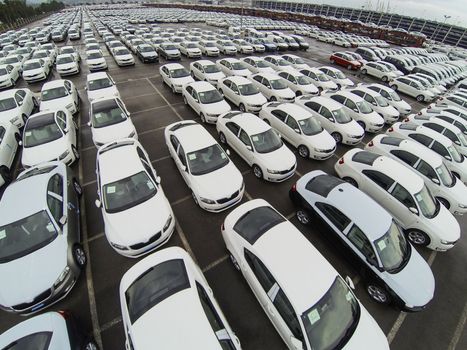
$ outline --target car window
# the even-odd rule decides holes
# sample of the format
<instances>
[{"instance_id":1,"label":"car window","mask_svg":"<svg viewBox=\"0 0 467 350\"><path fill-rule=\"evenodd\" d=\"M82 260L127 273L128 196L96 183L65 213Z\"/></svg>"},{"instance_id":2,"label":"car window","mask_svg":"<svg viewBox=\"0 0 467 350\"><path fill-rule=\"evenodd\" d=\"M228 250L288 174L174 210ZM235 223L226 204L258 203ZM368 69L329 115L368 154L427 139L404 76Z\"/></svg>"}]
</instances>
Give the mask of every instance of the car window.
<instances>
[{"instance_id":1,"label":"car window","mask_svg":"<svg viewBox=\"0 0 467 350\"><path fill-rule=\"evenodd\" d=\"M251 142L249 137L247 133L243 130L241 130L240 133L239 138L245 145L250 146L251 146Z\"/></svg>"},{"instance_id":2,"label":"car window","mask_svg":"<svg viewBox=\"0 0 467 350\"><path fill-rule=\"evenodd\" d=\"M223 81L223 83L226 87L230 88L232 83L231 82L231 81L227 79Z\"/></svg>"},{"instance_id":3,"label":"car window","mask_svg":"<svg viewBox=\"0 0 467 350\"><path fill-rule=\"evenodd\" d=\"M258 75L256 76L254 76L253 79L258 82L261 83L262 83L262 76Z\"/></svg>"},{"instance_id":4,"label":"car window","mask_svg":"<svg viewBox=\"0 0 467 350\"><path fill-rule=\"evenodd\" d=\"M438 179L437 173L435 171L428 163L422 160L420 160L420 161L416 167L415 168L421 173L430 179Z\"/></svg>"},{"instance_id":5,"label":"car window","mask_svg":"<svg viewBox=\"0 0 467 350\"><path fill-rule=\"evenodd\" d=\"M56 115L56 120L58 125L59 125L62 130L65 130L67 126L66 123L66 116L64 112L60 111L58 111Z\"/></svg>"},{"instance_id":6,"label":"car window","mask_svg":"<svg viewBox=\"0 0 467 350\"><path fill-rule=\"evenodd\" d=\"M357 225L353 224L347 235L348 238L357 249L366 257L372 259L376 259L375 253L372 247L370 242L366 236Z\"/></svg>"},{"instance_id":7,"label":"car window","mask_svg":"<svg viewBox=\"0 0 467 350\"><path fill-rule=\"evenodd\" d=\"M287 117L287 113L281 110L278 109L276 110L271 111L271 114L275 116L277 118L283 122L285 122L285 120Z\"/></svg>"},{"instance_id":8,"label":"car window","mask_svg":"<svg viewBox=\"0 0 467 350\"><path fill-rule=\"evenodd\" d=\"M333 118L333 116L331 112L326 107L322 106L321 107L321 108L319 112L319 114L320 114L324 117L328 119Z\"/></svg>"},{"instance_id":9,"label":"car window","mask_svg":"<svg viewBox=\"0 0 467 350\"><path fill-rule=\"evenodd\" d=\"M233 122L228 122L227 124L226 122L226 127L236 136L238 136L240 128L238 125Z\"/></svg>"},{"instance_id":10,"label":"car window","mask_svg":"<svg viewBox=\"0 0 467 350\"><path fill-rule=\"evenodd\" d=\"M2 126L0 126L0 143L1 143L3 139L6 132L6 129Z\"/></svg>"},{"instance_id":11,"label":"car window","mask_svg":"<svg viewBox=\"0 0 467 350\"><path fill-rule=\"evenodd\" d=\"M424 123L423 126L424 126L438 132L438 133L442 133L442 132L444 129L444 127L438 124L434 123Z\"/></svg>"},{"instance_id":12,"label":"car window","mask_svg":"<svg viewBox=\"0 0 467 350\"><path fill-rule=\"evenodd\" d=\"M21 338L14 341L6 346L3 350L27 350L31 349L38 350L48 350L54 333L52 332L43 332L36 332L25 336Z\"/></svg>"},{"instance_id":13,"label":"car window","mask_svg":"<svg viewBox=\"0 0 467 350\"><path fill-rule=\"evenodd\" d=\"M393 185L394 182L395 181L386 175L378 171L372 170L363 170L362 173L372 180L374 182L385 190L388 191L391 186Z\"/></svg>"},{"instance_id":14,"label":"car window","mask_svg":"<svg viewBox=\"0 0 467 350\"><path fill-rule=\"evenodd\" d=\"M391 150L390 153L397 157L399 159L403 161L409 165L413 167L417 161L418 159L418 157L414 155L413 154L403 150Z\"/></svg>"},{"instance_id":15,"label":"car window","mask_svg":"<svg viewBox=\"0 0 467 350\"><path fill-rule=\"evenodd\" d=\"M204 288L196 281L196 285L201 304L208 320L214 332L216 332L225 328L218 314L215 309Z\"/></svg>"},{"instance_id":16,"label":"car window","mask_svg":"<svg viewBox=\"0 0 467 350\"><path fill-rule=\"evenodd\" d=\"M358 111L358 109L356 105L352 100L348 99L346 99L344 105L345 103L345 106L352 110L357 111Z\"/></svg>"},{"instance_id":17,"label":"car window","mask_svg":"<svg viewBox=\"0 0 467 350\"><path fill-rule=\"evenodd\" d=\"M393 190L392 189L391 195L398 200L408 208L417 208L417 207L413 198L409 192L402 186L400 184L396 184L396 185Z\"/></svg>"},{"instance_id":18,"label":"car window","mask_svg":"<svg viewBox=\"0 0 467 350\"><path fill-rule=\"evenodd\" d=\"M305 107L306 106L312 110L318 113L321 107L321 105L315 102L311 101L306 103L305 102Z\"/></svg>"},{"instance_id":19,"label":"car window","mask_svg":"<svg viewBox=\"0 0 467 350\"><path fill-rule=\"evenodd\" d=\"M295 119L290 116L289 115L286 121L286 124L293 130L297 129L300 130L299 126L298 125L298 124Z\"/></svg>"},{"instance_id":20,"label":"car window","mask_svg":"<svg viewBox=\"0 0 467 350\"><path fill-rule=\"evenodd\" d=\"M344 104L346 99L344 96L338 95L332 95L331 98L332 99L342 104Z\"/></svg>"},{"instance_id":21,"label":"car window","mask_svg":"<svg viewBox=\"0 0 467 350\"><path fill-rule=\"evenodd\" d=\"M431 144L433 140L429 137L422 134L409 134L409 138L410 137L420 143L427 147Z\"/></svg>"},{"instance_id":22,"label":"car window","mask_svg":"<svg viewBox=\"0 0 467 350\"><path fill-rule=\"evenodd\" d=\"M345 231L344 230L350 223L352 221L339 210L333 206L325 203L317 202L316 206L326 217L335 227L341 231Z\"/></svg>"},{"instance_id":23,"label":"car window","mask_svg":"<svg viewBox=\"0 0 467 350\"><path fill-rule=\"evenodd\" d=\"M296 339L297 338L303 342L304 340L303 334L296 314L291 304L287 298L285 294L281 288L278 292L274 299L273 303L279 313L286 324Z\"/></svg>"},{"instance_id":24,"label":"car window","mask_svg":"<svg viewBox=\"0 0 467 350\"><path fill-rule=\"evenodd\" d=\"M182 164L185 166L187 165L184 151L182 146L180 144L177 152L177 155Z\"/></svg>"},{"instance_id":25,"label":"car window","mask_svg":"<svg viewBox=\"0 0 467 350\"><path fill-rule=\"evenodd\" d=\"M436 140L430 148L437 153L443 157L448 156L450 157L450 155L447 149L442 144L437 141Z\"/></svg>"},{"instance_id":26,"label":"car window","mask_svg":"<svg viewBox=\"0 0 467 350\"><path fill-rule=\"evenodd\" d=\"M244 253L245 259L256 277L266 293L267 293L276 282L272 275L260 260L260 259L255 256L252 252L245 248Z\"/></svg>"},{"instance_id":27,"label":"car window","mask_svg":"<svg viewBox=\"0 0 467 350\"><path fill-rule=\"evenodd\" d=\"M23 98L26 96L26 92L23 90L18 90L16 94Z\"/></svg>"}]
</instances>

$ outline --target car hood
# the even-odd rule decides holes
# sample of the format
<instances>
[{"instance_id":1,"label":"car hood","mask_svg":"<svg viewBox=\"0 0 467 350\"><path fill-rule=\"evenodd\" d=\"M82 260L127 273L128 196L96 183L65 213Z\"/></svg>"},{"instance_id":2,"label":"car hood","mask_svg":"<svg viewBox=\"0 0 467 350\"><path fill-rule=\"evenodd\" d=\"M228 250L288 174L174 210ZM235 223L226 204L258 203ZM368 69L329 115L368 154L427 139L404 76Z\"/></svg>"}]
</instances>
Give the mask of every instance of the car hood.
<instances>
[{"instance_id":1,"label":"car hood","mask_svg":"<svg viewBox=\"0 0 467 350\"><path fill-rule=\"evenodd\" d=\"M344 124L340 124L338 125L344 129L346 133L356 136L365 134L364 133L364 131L362 127L354 120L351 121L351 122Z\"/></svg>"},{"instance_id":2,"label":"car hood","mask_svg":"<svg viewBox=\"0 0 467 350\"><path fill-rule=\"evenodd\" d=\"M114 57L118 60L126 60L131 59L133 58L131 54L126 54L128 55L119 55Z\"/></svg>"},{"instance_id":3,"label":"car hood","mask_svg":"<svg viewBox=\"0 0 467 350\"><path fill-rule=\"evenodd\" d=\"M267 101L267 99L260 93L253 95L246 95L248 96L242 95L242 99L248 104L253 105L262 105L266 103Z\"/></svg>"},{"instance_id":4,"label":"car hood","mask_svg":"<svg viewBox=\"0 0 467 350\"><path fill-rule=\"evenodd\" d=\"M348 86L354 86L355 84L348 78L342 79L336 78L336 82L337 80L341 85Z\"/></svg>"},{"instance_id":5,"label":"car hood","mask_svg":"<svg viewBox=\"0 0 467 350\"><path fill-rule=\"evenodd\" d=\"M87 59L88 64L98 64L106 61L105 60L102 56L101 58L89 59Z\"/></svg>"},{"instance_id":6,"label":"car hood","mask_svg":"<svg viewBox=\"0 0 467 350\"><path fill-rule=\"evenodd\" d=\"M280 97L287 98L294 98L296 96L294 92L289 88L284 88L286 89L275 90L271 90L277 93Z\"/></svg>"},{"instance_id":7,"label":"car hood","mask_svg":"<svg viewBox=\"0 0 467 350\"><path fill-rule=\"evenodd\" d=\"M249 70L245 68L246 69L236 70L232 70L233 74L240 76L246 77L252 74Z\"/></svg>"},{"instance_id":8,"label":"car hood","mask_svg":"<svg viewBox=\"0 0 467 350\"><path fill-rule=\"evenodd\" d=\"M73 104L74 102L71 96L72 95L66 95L68 96L47 101L41 101L40 106L40 111L51 110L63 109L69 104Z\"/></svg>"},{"instance_id":9,"label":"car hood","mask_svg":"<svg viewBox=\"0 0 467 350\"><path fill-rule=\"evenodd\" d=\"M143 52L140 54L144 57L153 57L157 56L157 53L153 51L154 52Z\"/></svg>"},{"instance_id":10,"label":"car hood","mask_svg":"<svg viewBox=\"0 0 467 350\"><path fill-rule=\"evenodd\" d=\"M439 212L437 216L431 219L427 219L429 223L433 230L438 233L441 239L451 242L457 241L460 237L460 226L458 222L455 218L444 205L440 204L440 208Z\"/></svg>"},{"instance_id":11,"label":"car hood","mask_svg":"<svg viewBox=\"0 0 467 350\"><path fill-rule=\"evenodd\" d=\"M287 170L293 167L296 163L296 158L293 152L289 150L284 143L280 148L272 152L266 153L257 153L257 156L262 159L266 168L273 170L284 171L282 170Z\"/></svg>"},{"instance_id":12,"label":"car hood","mask_svg":"<svg viewBox=\"0 0 467 350\"><path fill-rule=\"evenodd\" d=\"M89 100L93 100L104 97L111 97L109 96L115 97L113 96L118 97L120 96L118 90L115 86L111 86L107 88L90 91L88 89L88 98Z\"/></svg>"},{"instance_id":13,"label":"car hood","mask_svg":"<svg viewBox=\"0 0 467 350\"><path fill-rule=\"evenodd\" d=\"M200 49L198 48L187 48L186 50L187 52L196 53L201 53Z\"/></svg>"},{"instance_id":14,"label":"car hood","mask_svg":"<svg viewBox=\"0 0 467 350\"><path fill-rule=\"evenodd\" d=\"M198 187L198 194L202 197L209 199L216 200L231 196L236 191L240 189L242 185L243 179L242 175L232 162L231 160L227 165L217 170L210 173L198 176L192 176L192 180L196 185L192 187Z\"/></svg>"},{"instance_id":15,"label":"car hood","mask_svg":"<svg viewBox=\"0 0 467 350\"><path fill-rule=\"evenodd\" d=\"M189 83L194 82L194 79L190 76L185 76L187 77L177 78L171 78L173 84L178 85L184 86L185 85Z\"/></svg>"},{"instance_id":16,"label":"car hood","mask_svg":"<svg viewBox=\"0 0 467 350\"><path fill-rule=\"evenodd\" d=\"M100 128L92 128L92 137L94 142L97 143L103 144L119 139L123 138L127 138L135 129L133 123L128 119L124 121L113 125Z\"/></svg>"},{"instance_id":17,"label":"car hood","mask_svg":"<svg viewBox=\"0 0 467 350\"><path fill-rule=\"evenodd\" d=\"M205 104L201 105L206 113L207 114L218 115L231 111L231 108L229 104L224 100L215 103Z\"/></svg>"},{"instance_id":18,"label":"car hood","mask_svg":"<svg viewBox=\"0 0 467 350\"><path fill-rule=\"evenodd\" d=\"M391 101L391 103L396 109L401 110L407 111L411 111L411 107L408 103L403 100L399 101Z\"/></svg>"},{"instance_id":19,"label":"car hood","mask_svg":"<svg viewBox=\"0 0 467 350\"><path fill-rule=\"evenodd\" d=\"M23 71L23 76L32 76L38 74L43 73L43 68L38 68L36 69L32 69L25 71Z\"/></svg>"},{"instance_id":20,"label":"car hood","mask_svg":"<svg viewBox=\"0 0 467 350\"><path fill-rule=\"evenodd\" d=\"M158 193L153 197L146 201L127 210L117 213L106 213L103 209L103 215L105 227L105 233L109 241L125 246L129 246L138 243L147 242L153 235L162 230L169 217L172 213L170 206L163 192L159 188Z\"/></svg>"},{"instance_id":21,"label":"car hood","mask_svg":"<svg viewBox=\"0 0 467 350\"><path fill-rule=\"evenodd\" d=\"M52 287L53 284L67 265L67 247L66 238L61 233L51 243L32 253L18 259L6 263L0 264L0 274L2 277L2 285L0 288L0 305L11 306L26 302L30 302L37 296L46 290Z\"/></svg>"},{"instance_id":22,"label":"car hood","mask_svg":"<svg viewBox=\"0 0 467 350\"><path fill-rule=\"evenodd\" d=\"M217 81L225 77L225 74L222 72L217 72L215 73L205 73L206 78L210 80L215 80Z\"/></svg>"},{"instance_id":23,"label":"car hood","mask_svg":"<svg viewBox=\"0 0 467 350\"><path fill-rule=\"evenodd\" d=\"M390 105L389 106L383 107L377 106L379 107L375 107L375 110L377 110L384 114L390 115L393 116L399 116L400 114L396 108Z\"/></svg>"},{"instance_id":24,"label":"car hood","mask_svg":"<svg viewBox=\"0 0 467 350\"><path fill-rule=\"evenodd\" d=\"M77 67L76 63L69 63L65 64L61 64L56 66L57 70L61 70L74 68Z\"/></svg>"},{"instance_id":25,"label":"car hood","mask_svg":"<svg viewBox=\"0 0 467 350\"><path fill-rule=\"evenodd\" d=\"M32 147L27 147L23 148L22 156L21 161L24 166L31 166L48 161L55 160L64 152L68 149L67 139L63 136L56 140L40 145Z\"/></svg>"},{"instance_id":26,"label":"car hood","mask_svg":"<svg viewBox=\"0 0 467 350\"><path fill-rule=\"evenodd\" d=\"M308 139L309 139L313 146L319 149L325 149L327 150L332 149L336 146L336 142L334 138L327 131L323 129L323 131L318 134L314 135L309 135L311 136L303 135Z\"/></svg>"}]
</instances>

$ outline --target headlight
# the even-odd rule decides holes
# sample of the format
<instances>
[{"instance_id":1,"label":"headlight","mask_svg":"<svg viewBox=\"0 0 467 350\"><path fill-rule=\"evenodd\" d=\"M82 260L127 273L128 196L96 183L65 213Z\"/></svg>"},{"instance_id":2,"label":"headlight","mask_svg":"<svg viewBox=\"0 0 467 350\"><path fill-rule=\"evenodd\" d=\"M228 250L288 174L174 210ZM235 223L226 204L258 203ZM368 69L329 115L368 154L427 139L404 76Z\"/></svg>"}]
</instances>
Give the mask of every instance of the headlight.
<instances>
[{"instance_id":1,"label":"headlight","mask_svg":"<svg viewBox=\"0 0 467 350\"><path fill-rule=\"evenodd\" d=\"M200 196L200 200L205 203L208 204L215 204L215 201L213 200L201 197Z\"/></svg>"},{"instance_id":2,"label":"headlight","mask_svg":"<svg viewBox=\"0 0 467 350\"><path fill-rule=\"evenodd\" d=\"M110 241L111 246L112 246L117 249L120 250L128 250L128 248L124 246L111 242Z\"/></svg>"},{"instance_id":3,"label":"headlight","mask_svg":"<svg viewBox=\"0 0 467 350\"><path fill-rule=\"evenodd\" d=\"M166 231L169 227L172 221L172 217L170 214L169 217L166 222L163 228L163 231Z\"/></svg>"},{"instance_id":4,"label":"headlight","mask_svg":"<svg viewBox=\"0 0 467 350\"><path fill-rule=\"evenodd\" d=\"M54 283L54 287L56 288L57 287L64 282L65 279L67 278L71 271L69 267L67 265L64 270L61 273L57 279Z\"/></svg>"},{"instance_id":5,"label":"headlight","mask_svg":"<svg viewBox=\"0 0 467 350\"><path fill-rule=\"evenodd\" d=\"M467 205L459 204L459 207L463 209L467 209Z\"/></svg>"},{"instance_id":6,"label":"headlight","mask_svg":"<svg viewBox=\"0 0 467 350\"><path fill-rule=\"evenodd\" d=\"M442 240L440 240L441 243L445 245L449 245L453 244L453 242Z\"/></svg>"},{"instance_id":7,"label":"headlight","mask_svg":"<svg viewBox=\"0 0 467 350\"><path fill-rule=\"evenodd\" d=\"M267 172L271 174L278 174L281 172L277 170L275 170L267 169Z\"/></svg>"},{"instance_id":8,"label":"headlight","mask_svg":"<svg viewBox=\"0 0 467 350\"><path fill-rule=\"evenodd\" d=\"M59 156L59 160L62 160L66 158L69 154L69 150L68 150L64 152Z\"/></svg>"}]
</instances>

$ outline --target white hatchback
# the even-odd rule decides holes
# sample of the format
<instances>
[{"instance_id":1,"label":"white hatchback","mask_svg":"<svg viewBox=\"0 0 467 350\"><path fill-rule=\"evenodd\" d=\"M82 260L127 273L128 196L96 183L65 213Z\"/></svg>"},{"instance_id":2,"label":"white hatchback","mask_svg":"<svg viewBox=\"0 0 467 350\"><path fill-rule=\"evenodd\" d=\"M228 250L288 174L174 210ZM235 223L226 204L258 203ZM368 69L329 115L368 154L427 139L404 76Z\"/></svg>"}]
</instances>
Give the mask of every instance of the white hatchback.
<instances>
[{"instance_id":1,"label":"white hatchback","mask_svg":"<svg viewBox=\"0 0 467 350\"><path fill-rule=\"evenodd\" d=\"M54 80L46 83L42 86L41 93L40 111L63 109L67 109L72 114L76 114L79 110L80 98L77 90L74 84L69 80Z\"/></svg>"}]
</instances>

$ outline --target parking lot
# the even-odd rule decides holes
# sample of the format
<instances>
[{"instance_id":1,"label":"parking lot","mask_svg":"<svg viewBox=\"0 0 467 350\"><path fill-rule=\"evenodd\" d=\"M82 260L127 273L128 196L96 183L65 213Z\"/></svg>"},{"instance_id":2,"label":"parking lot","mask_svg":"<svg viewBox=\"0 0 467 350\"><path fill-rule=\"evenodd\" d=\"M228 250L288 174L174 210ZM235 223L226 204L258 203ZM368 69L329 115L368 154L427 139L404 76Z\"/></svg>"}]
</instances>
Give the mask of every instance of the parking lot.
<instances>
[{"instance_id":1,"label":"parking lot","mask_svg":"<svg viewBox=\"0 0 467 350\"><path fill-rule=\"evenodd\" d=\"M138 132L139 139L151 158L152 163L162 180L162 185L177 219L176 231L165 247L177 245L187 250L202 269L224 313L245 349L285 349L284 344L268 319L242 276L233 266L228 258L220 232L220 226L229 211L216 214L204 211L195 205L190 192L169 155L163 136L165 126L180 120L192 119L201 121L184 102L180 94L176 95L162 82L158 67L166 62L162 59L158 64L142 64L137 58L135 67L118 67L102 43L110 74L116 83ZM303 174L319 168L334 175L333 165L350 147L339 145L335 155L326 161L303 160L297 153L298 168L294 176L283 183L271 183L257 180L248 166L235 152L231 152L231 159L242 173L246 186L243 202L255 198L264 198L297 226L343 276L351 277L356 287L356 294L387 335L392 349L467 349L467 333L464 328L467 315L467 240L464 236L452 250L446 253L438 253L425 249L418 249L432 268L436 281L435 297L426 310L411 314L372 302L366 293L365 284L358 272L326 236L328 232L319 223L303 228L296 219L293 205L288 196L289 189ZM106 241L100 210L94 206L97 191L95 169L96 149L92 142L90 129L87 125L89 105L84 88L88 68L81 62L81 73L70 78L78 88L82 101L79 123L79 149L81 158L78 166L74 166L84 190L81 211L84 247L88 254L88 264L86 270L68 297L51 308L55 310L67 309L72 311L105 349L116 350L124 349L124 332L121 321L118 288L121 276L137 261L118 255ZM312 66L329 65L329 55L340 48L308 39L311 48L307 51L298 53ZM22 317L2 312L0 318L0 333L21 321ZM361 77L342 69L355 82L374 81L368 77ZM59 43L75 46L84 58L82 40ZM424 106L413 99L401 96L412 105L413 113ZM207 124L206 129L218 139L215 126ZM467 226L466 217L457 217L463 231ZM35 92L40 92L42 83L28 86ZM192 59L182 58L181 64L188 67ZM54 70L48 80L61 79ZM373 137L367 134L359 148ZM19 86L26 85L21 79Z\"/></svg>"}]
</instances>

